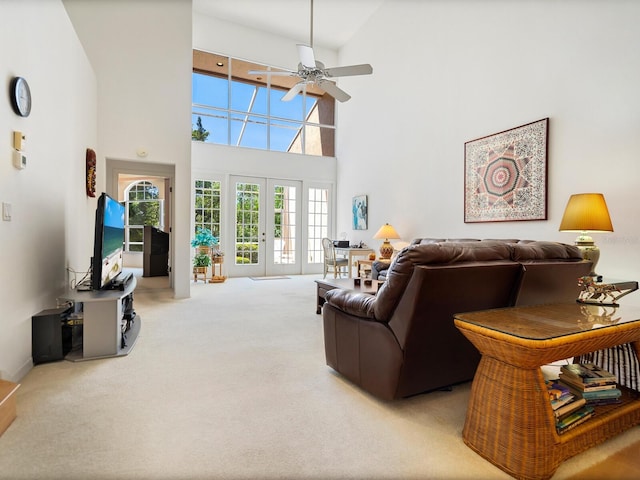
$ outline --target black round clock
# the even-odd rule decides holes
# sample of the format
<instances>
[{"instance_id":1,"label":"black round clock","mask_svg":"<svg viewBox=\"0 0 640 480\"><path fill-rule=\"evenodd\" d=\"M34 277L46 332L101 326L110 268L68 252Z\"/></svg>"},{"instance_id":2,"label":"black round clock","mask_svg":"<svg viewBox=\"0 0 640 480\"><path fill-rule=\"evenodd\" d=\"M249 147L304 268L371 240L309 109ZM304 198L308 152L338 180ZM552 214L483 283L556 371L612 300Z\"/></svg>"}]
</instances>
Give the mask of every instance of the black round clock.
<instances>
[{"instance_id":1,"label":"black round clock","mask_svg":"<svg viewBox=\"0 0 640 480\"><path fill-rule=\"evenodd\" d=\"M32 102L30 89L26 80L22 77L16 77L12 79L10 89L10 95L12 106L16 114L26 118L30 114Z\"/></svg>"}]
</instances>

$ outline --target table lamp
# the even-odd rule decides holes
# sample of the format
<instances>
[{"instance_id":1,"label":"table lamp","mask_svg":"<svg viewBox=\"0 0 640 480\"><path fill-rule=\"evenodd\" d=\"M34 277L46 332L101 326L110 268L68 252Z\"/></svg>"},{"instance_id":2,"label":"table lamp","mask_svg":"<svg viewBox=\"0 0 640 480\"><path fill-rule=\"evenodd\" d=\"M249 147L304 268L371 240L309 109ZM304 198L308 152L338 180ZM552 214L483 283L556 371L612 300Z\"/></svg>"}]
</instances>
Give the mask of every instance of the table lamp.
<instances>
[{"instance_id":1,"label":"table lamp","mask_svg":"<svg viewBox=\"0 0 640 480\"><path fill-rule=\"evenodd\" d=\"M387 259L391 258L394 250L393 246L389 243L389 239L399 239L400 237L394 228L390 224L386 223L376 233L373 238L376 239L384 239L384 241L380 248L380 257L383 259Z\"/></svg>"},{"instance_id":2,"label":"table lamp","mask_svg":"<svg viewBox=\"0 0 640 480\"><path fill-rule=\"evenodd\" d=\"M600 249L595 244L592 237L588 235L588 232L613 232L613 229L608 209L603 194L599 193L583 193L571 195L566 207L559 229L561 231L576 232L580 232L575 241L575 245L581 250L583 258L592 262L592 267L591 276L598 276L595 272L596 266L600 257Z\"/></svg>"}]
</instances>

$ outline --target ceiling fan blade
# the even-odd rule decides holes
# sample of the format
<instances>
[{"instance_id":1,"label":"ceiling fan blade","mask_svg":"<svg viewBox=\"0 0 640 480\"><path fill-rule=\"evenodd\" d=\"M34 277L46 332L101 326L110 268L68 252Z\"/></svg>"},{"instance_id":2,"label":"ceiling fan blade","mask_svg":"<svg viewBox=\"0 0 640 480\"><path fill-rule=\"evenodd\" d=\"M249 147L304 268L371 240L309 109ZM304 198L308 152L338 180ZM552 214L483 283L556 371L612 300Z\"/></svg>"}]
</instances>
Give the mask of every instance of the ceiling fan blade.
<instances>
[{"instance_id":1,"label":"ceiling fan blade","mask_svg":"<svg viewBox=\"0 0 640 480\"><path fill-rule=\"evenodd\" d=\"M371 65L367 64L361 64L359 65L353 65L349 66L337 67L328 68L323 70L326 76L331 77L339 77L372 74L373 70Z\"/></svg>"},{"instance_id":2,"label":"ceiling fan blade","mask_svg":"<svg viewBox=\"0 0 640 480\"><path fill-rule=\"evenodd\" d=\"M314 55L312 48L306 45L301 44L297 44L298 53L300 62L304 67L313 69L316 68L316 63Z\"/></svg>"},{"instance_id":3,"label":"ceiling fan blade","mask_svg":"<svg viewBox=\"0 0 640 480\"><path fill-rule=\"evenodd\" d=\"M262 75L283 76L297 76L297 72L289 71L267 71L251 70L247 72L247 73L251 75Z\"/></svg>"},{"instance_id":4,"label":"ceiling fan blade","mask_svg":"<svg viewBox=\"0 0 640 480\"><path fill-rule=\"evenodd\" d=\"M293 86L281 99L281 101L291 101L298 94L303 90L305 86L305 82L300 82Z\"/></svg>"},{"instance_id":5,"label":"ceiling fan blade","mask_svg":"<svg viewBox=\"0 0 640 480\"><path fill-rule=\"evenodd\" d=\"M342 90L333 83L328 81L321 81L318 85L318 87L325 91L330 95L337 100L341 102L345 102L349 100L351 96Z\"/></svg>"}]
</instances>

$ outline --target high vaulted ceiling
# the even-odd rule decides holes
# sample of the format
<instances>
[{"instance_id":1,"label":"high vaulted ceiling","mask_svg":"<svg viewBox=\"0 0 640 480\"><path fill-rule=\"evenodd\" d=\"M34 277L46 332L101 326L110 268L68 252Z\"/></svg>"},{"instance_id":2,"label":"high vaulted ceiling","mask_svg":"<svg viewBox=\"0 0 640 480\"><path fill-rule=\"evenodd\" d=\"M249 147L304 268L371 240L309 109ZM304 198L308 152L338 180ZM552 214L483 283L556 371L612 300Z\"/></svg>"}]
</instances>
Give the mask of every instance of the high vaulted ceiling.
<instances>
[{"instance_id":1,"label":"high vaulted ceiling","mask_svg":"<svg viewBox=\"0 0 640 480\"><path fill-rule=\"evenodd\" d=\"M310 43L310 0L193 0L194 11L255 29L279 35L293 40L298 43ZM314 0L314 22L313 41L314 45L335 49L343 47L385 0Z\"/></svg>"}]
</instances>

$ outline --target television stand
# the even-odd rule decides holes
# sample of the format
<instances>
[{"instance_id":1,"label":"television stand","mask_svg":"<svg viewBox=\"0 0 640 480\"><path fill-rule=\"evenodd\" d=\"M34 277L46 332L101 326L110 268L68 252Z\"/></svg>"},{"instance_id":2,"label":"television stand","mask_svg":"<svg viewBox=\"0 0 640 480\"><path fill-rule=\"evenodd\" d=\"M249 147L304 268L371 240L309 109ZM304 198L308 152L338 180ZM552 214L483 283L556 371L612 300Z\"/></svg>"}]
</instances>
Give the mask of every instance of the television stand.
<instances>
[{"instance_id":1,"label":"television stand","mask_svg":"<svg viewBox=\"0 0 640 480\"><path fill-rule=\"evenodd\" d=\"M83 334L82 349L72 351L64 358L71 361L78 361L127 355L135 345L141 326L141 320L133 309L133 292L137 283L133 275L130 280L124 284L123 290L96 290L88 291L68 290L63 297L77 304L82 304L82 308L75 311L83 311Z\"/></svg>"}]
</instances>

